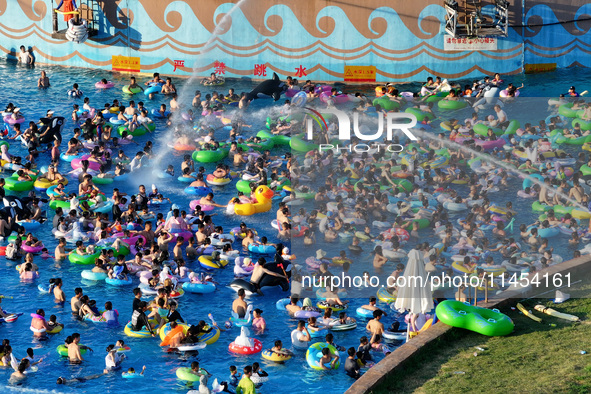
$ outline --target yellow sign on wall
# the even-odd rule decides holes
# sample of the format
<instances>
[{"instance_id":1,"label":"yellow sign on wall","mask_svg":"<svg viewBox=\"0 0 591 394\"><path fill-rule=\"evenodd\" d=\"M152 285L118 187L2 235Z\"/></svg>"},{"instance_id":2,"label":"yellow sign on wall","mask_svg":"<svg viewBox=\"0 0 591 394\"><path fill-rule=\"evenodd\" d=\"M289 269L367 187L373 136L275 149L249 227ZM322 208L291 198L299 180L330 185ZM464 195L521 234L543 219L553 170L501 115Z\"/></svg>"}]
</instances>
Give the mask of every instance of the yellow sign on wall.
<instances>
[{"instance_id":1,"label":"yellow sign on wall","mask_svg":"<svg viewBox=\"0 0 591 394\"><path fill-rule=\"evenodd\" d=\"M140 58L138 57L116 56L112 56L112 71L135 72L140 72Z\"/></svg>"},{"instance_id":2,"label":"yellow sign on wall","mask_svg":"<svg viewBox=\"0 0 591 394\"><path fill-rule=\"evenodd\" d=\"M350 66L344 65L344 81L349 82L376 82L376 66Z\"/></svg>"},{"instance_id":3,"label":"yellow sign on wall","mask_svg":"<svg viewBox=\"0 0 591 394\"><path fill-rule=\"evenodd\" d=\"M557 63L539 63L535 64L525 64L524 68L524 72L528 74L531 73L539 73L555 71L557 67Z\"/></svg>"}]
</instances>

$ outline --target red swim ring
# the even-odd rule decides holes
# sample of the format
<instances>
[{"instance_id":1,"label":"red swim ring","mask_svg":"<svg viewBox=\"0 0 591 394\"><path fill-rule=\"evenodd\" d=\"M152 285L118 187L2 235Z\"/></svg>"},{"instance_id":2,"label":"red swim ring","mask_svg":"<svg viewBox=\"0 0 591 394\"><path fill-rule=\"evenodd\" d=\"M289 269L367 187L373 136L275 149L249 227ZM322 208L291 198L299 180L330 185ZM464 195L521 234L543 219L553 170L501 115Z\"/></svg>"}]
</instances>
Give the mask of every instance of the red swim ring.
<instances>
[{"instance_id":1,"label":"red swim ring","mask_svg":"<svg viewBox=\"0 0 591 394\"><path fill-rule=\"evenodd\" d=\"M254 345L254 347L247 347L235 344L235 342L230 343L229 347L229 351L238 354L249 355L257 353L262 351L262 342L257 339L253 339Z\"/></svg>"}]
</instances>

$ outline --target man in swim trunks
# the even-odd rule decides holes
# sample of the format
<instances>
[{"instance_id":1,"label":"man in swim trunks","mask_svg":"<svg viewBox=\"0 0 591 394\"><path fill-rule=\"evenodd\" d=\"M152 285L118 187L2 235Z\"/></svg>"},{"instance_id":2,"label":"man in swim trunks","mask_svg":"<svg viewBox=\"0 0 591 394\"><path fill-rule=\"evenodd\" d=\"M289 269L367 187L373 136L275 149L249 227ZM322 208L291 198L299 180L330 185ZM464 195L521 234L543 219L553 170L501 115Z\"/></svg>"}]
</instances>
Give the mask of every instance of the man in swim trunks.
<instances>
[{"instance_id":1,"label":"man in swim trunks","mask_svg":"<svg viewBox=\"0 0 591 394\"><path fill-rule=\"evenodd\" d=\"M375 335L383 335L384 329L384 325L380 321L383 314L384 313L380 310L375 310L373 313L374 318L367 323L366 328L370 332Z\"/></svg>"},{"instance_id":2,"label":"man in swim trunks","mask_svg":"<svg viewBox=\"0 0 591 394\"><path fill-rule=\"evenodd\" d=\"M170 77L169 76L166 80L166 83L162 86L161 91L161 93L166 95L176 93L176 88L174 84L172 84L172 81Z\"/></svg>"},{"instance_id":3,"label":"man in swim trunks","mask_svg":"<svg viewBox=\"0 0 591 394\"><path fill-rule=\"evenodd\" d=\"M153 84L165 83L165 81L160 78L160 74L158 73L154 73L153 75L153 79L150 80L146 82L145 83L146 86Z\"/></svg>"},{"instance_id":4,"label":"man in swim trunks","mask_svg":"<svg viewBox=\"0 0 591 394\"><path fill-rule=\"evenodd\" d=\"M78 316L79 315L79 311L81 307L82 303L80 300L83 295L83 289L79 287L75 289L75 294L71 299L71 307L72 315Z\"/></svg>"},{"instance_id":5,"label":"man in swim trunks","mask_svg":"<svg viewBox=\"0 0 591 394\"><path fill-rule=\"evenodd\" d=\"M61 278L60 278L53 279L54 288L53 290L55 301L55 303L60 305L62 306L64 305L66 300L65 295L62 289L62 287L63 283ZM60 239L64 239L64 244L66 239L62 238ZM51 284L51 279L50 282Z\"/></svg>"},{"instance_id":6,"label":"man in swim trunks","mask_svg":"<svg viewBox=\"0 0 591 394\"><path fill-rule=\"evenodd\" d=\"M173 112L177 111L181 108L180 107L177 101L177 94L175 93L173 93L170 101L169 104L170 111Z\"/></svg>"},{"instance_id":7,"label":"man in swim trunks","mask_svg":"<svg viewBox=\"0 0 591 394\"><path fill-rule=\"evenodd\" d=\"M50 82L48 77L47 76L45 71L41 71L41 75L38 81L38 87L41 88L46 88L50 86Z\"/></svg>"},{"instance_id":8,"label":"man in swim trunks","mask_svg":"<svg viewBox=\"0 0 591 394\"><path fill-rule=\"evenodd\" d=\"M79 343L80 341L80 334L78 333L73 333L71 337L72 337L73 342L68 345L68 357L71 364L79 364L84 360L81 355Z\"/></svg>"},{"instance_id":9,"label":"man in swim trunks","mask_svg":"<svg viewBox=\"0 0 591 394\"><path fill-rule=\"evenodd\" d=\"M257 260L251 275L250 282L256 289L258 294L263 295L262 291L261 291L259 283L263 277L264 273L265 274L288 280L286 276L277 273L264 268L266 260L262 257Z\"/></svg>"},{"instance_id":10,"label":"man in swim trunks","mask_svg":"<svg viewBox=\"0 0 591 394\"><path fill-rule=\"evenodd\" d=\"M384 314L383 315L387 316L387 315L383 310L379 309L376 305L376 297L370 297L369 302L368 304L361 306L361 308L366 309L372 311L380 311Z\"/></svg>"},{"instance_id":11,"label":"man in swim trunks","mask_svg":"<svg viewBox=\"0 0 591 394\"><path fill-rule=\"evenodd\" d=\"M290 304L286 305L285 309L287 310L290 315L291 316L295 315L294 314L302 309L298 304L299 298L293 295L290 299Z\"/></svg>"},{"instance_id":12,"label":"man in swim trunks","mask_svg":"<svg viewBox=\"0 0 591 394\"><path fill-rule=\"evenodd\" d=\"M237 295L238 293L238 298L233 302L232 307L233 312L237 314L239 318L244 318L248 306L246 302L244 301L245 297L245 290L243 289L239 289Z\"/></svg>"},{"instance_id":13,"label":"man in swim trunks","mask_svg":"<svg viewBox=\"0 0 591 394\"><path fill-rule=\"evenodd\" d=\"M138 88L144 91L144 89L136 83L136 81L135 77L132 76L130 79L130 83L128 87L130 89L134 88Z\"/></svg>"},{"instance_id":14,"label":"man in swim trunks","mask_svg":"<svg viewBox=\"0 0 591 394\"><path fill-rule=\"evenodd\" d=\"M292 343L295 347L300 349L307 348L309 343L312 339L310 334L306 326L306 322L303 320L299 320L298 323L297 328L291 332L291 337Z\"/></svg>"}]
</instances>

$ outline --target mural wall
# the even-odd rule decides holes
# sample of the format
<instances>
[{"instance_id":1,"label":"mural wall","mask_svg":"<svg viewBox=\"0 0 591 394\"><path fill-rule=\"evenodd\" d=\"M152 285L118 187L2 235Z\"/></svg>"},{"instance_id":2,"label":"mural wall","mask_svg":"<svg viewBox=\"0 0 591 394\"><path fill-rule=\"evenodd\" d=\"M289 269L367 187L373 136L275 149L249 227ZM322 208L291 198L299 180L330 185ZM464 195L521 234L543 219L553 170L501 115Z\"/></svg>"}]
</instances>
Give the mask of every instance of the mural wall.
<instances>
[{"instance_id":1,"label":"mural wall","mask_svg":"<svg viewBox=\"0 0 591 394\"><path fill-rule=\"evenodd\" d=\"M187 75L195 71L204 76L214 70L228 77L264 78L275 72L283 76L292 75L303 79L343 81L345 66L375 66L377 81L423 80L429 75L437 75L447 78L476 77L497 72L508 74L521 72L525 63L556 63L560 68L575 65L591 67L590 21L581 21L591 15L591 5L572 0L526 1L524 10L521 1L511 7L511 27L509 37L496 40L494 48L489 45L483 49L451 51L444 46L444 9L439 1L367 0L356 2L349 0L244 0L240 1L208 0L177 1L173 0L78 0L93 10L98 34L81 45L52 37L52 10L59 2L48 0L0 0L0 54L13 59L21 44L32 48L37 62L108 69L112 69L112 55L140 57L140 72ZM554 21L580 20L566 25L541 26ZM58 18L60 30L66 27L61 14ZM229 17L225 17L235 5L235 10ZM523 22L536 26L523 28Z\"/></svg>"}]
</instances>

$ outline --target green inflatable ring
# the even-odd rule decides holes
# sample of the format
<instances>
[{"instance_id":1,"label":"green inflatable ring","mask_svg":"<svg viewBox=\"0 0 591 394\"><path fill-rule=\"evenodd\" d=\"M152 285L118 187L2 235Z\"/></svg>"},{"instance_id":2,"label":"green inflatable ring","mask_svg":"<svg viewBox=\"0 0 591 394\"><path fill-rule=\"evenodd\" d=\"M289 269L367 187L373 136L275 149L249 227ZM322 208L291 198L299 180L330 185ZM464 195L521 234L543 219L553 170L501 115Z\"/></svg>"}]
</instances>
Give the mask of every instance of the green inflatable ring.
<instances>
[{"instance_id":1,"label":"green inflatable ring","mask_svg":"<svg viewBox=\"0 0 591 394\"><path fill-rule=\"evenodd\" d=\"M310 151L317 150L319 146L315 143L306 141L301 138L294 136L293 136L290 141L290 145L291 149L297 152L306 153Z\"/></svg>"},{"instance_id":2,"label":"green inflatable ring","mask_svg":"<svg viewBox=\"0 0 591 394\"><path fill-rule=\"evenodd\" d=\"M58 345L56 349L59 355L63 357L67 357L68 355L68 349L65 344L60 344L62 345ZM81 347L80 350L80 354L83 355L87 352L87 349ZM85 345L79 344L79 346L83 346Z\"/></svg>"},{"instance_id":3,"label":"green inflatable ring","mask_svg":"<svg viewBox=\"0 0 591 394\"><path fill-rule=\"evenodd\" d=\"M428 103L433 102L433 103L437 102L441 100L449 95L449 92L439 92L430 96L424 101Z\"/></svg>"},{"instance_id":4,"label":"green inflatable ring","mask_svg":"<svg viewBox=\"0 0 591 394\"><path fill-rule=\"evenodd\" d=\"M250 186L251 184L255 184L258 182L254 182L245 180L239 180L236 184L236 189L241 192L245 194L246 196L250 196L251 192ZM283 182L276 189L277 191L282 190L284 186L290 186L291 184L290 180L286 178L285 178ZM268 185L270 185L272 181L268 179Z\"/></svg>"},{"instance_id":5,"label":"green inflatable ring","mask_svg":"<svg viewBox=\"0 0 591 394\"><path fill-rule=\"evenodd\" d=\"M103 178L95 176L93 176L92 181L96 184L103 185L112 184L114 181L114 179L109 177L105 177Z\"/></svg>"},{"instance_id":6,"label":"green inflatable ring","mask_svg":"<svg viewBox=\"0 0 591 394\"><path fill-rule=\"evenodd\" d=\"M547 205L542 203L538 201L536 201L532 203L532 210L536 212L545 212L549 210L554 208L554 206Z\"/></svg>"},{"instance_id":7,"label":"green inflatable ring","mask_svg":"<svg viewBox=\"0 0 591 394\"><path fill-rule=\"evenodd\" d=\"M539 170L534 168L525 168L526 164L524 163L525 164L521 164L518 168L519 171L525 172L529 174L534 173L539 173Z\"/></svg>"},{"instance_id":8,"label":"green inflatable ring","mask_svg":"<svg viewBox=\"0 0 591 394\"><path fill-rule=\"evenodd\" d=\"M583 175L591 175L591 167L585 164L586 165L582 165L579 169L579 171L581 171Z\"/></svg>"},{"instance_id":9,"label":"green inflatable ring","mask_svg":"<svg viewBox=\"0 0 591 394\"><path fill-rule=\"evenodd\" d=\"M239 180L236 184L236 189L241 192L248 196L250 196L251 193L250 184L256 182L252 182L245 180Z\"/></svg>"},{"instance_id":10,"label":"green inflatable ring","mask_svg":"<svg viewBox=\"0 0 591 394\"><path fill-rule=\"evenodd\" d=\"M451 155L450 154L448 149L446 148L442 148L440 149L435 151L436 154L440 156L444 156L448 158L449 159Z\"/></svg>"},{"instance_id":11,"label":"green inflatable ring","mask_svg":"<svg viewBox=\"0 0 591 394\"><path fill-rule=\"evenodd\" d=\"M560 135L555 139L555 143L559 144L563 144L581 146L585 143L591 141L591 135L582 136L577 138L567 138L562 135Z\"/></svg>"},{"instance_id":12,"label":"green inflatable ring","mask_svg":"<svg viewBox=\"0 0 591 394\"><path fill-rule=\"evenodd\" d=\"M573 118L577 117L577 111L573 110L572 109L573 103L568 103L560 106L559 105L558 113L563 116L569 118Z\"/></svg>"},{"instance_id":13,"label":"green inflatable ring","mask_svg":"<svg viewBox=\"0 0 591 394\"><path fill-rule=\"evenodd\" d=\"M380 191L386 191L391 189L392 188L388 185L380 185ZM354 191L358 192L359 190L358 184L363 183L363 180L358 180L354 185ZM370 187L373 188L373 187L374 186Z\"/></svg>"},{"instance_id":14,"label":"green inflatable ring","mask_svg":"<svg viewBox=\"0 0 591 394\"><path fill-rule=\"evenodd\" d=\"M425 120L431 120L435 119L435 117L433 113L420 110L419 108L410 107L405 110L405 113L413 114L416 117L417 121L422 122Z\"/></svg>"},{"instance_id":15,"label":"green inflatable ring","mask_svg":"<svg viewBox=\"0 0 591 394\"><path fill-rule=\"evenodd\" d=\"M591 120L589 120L589 121L578 118L577 118L572 121L572 125L573 127L577 125L579 125L581 129L581 130L588 131L586 130L591 130Z\"/></svg>"},{"instance_id":16,"label":"green inflatable ring","mask_svg":"<svg viewBox=\"0 0 591 394\"><path fill-rule=\"evenodd\" d=\"M218 162L222 160L228 156L228 149L219 149L217 150L198 150L194 151L192 155L192 159L197 162L203 163L207 163Z\"/></svg>"},{"instance_id":17,"label":"green inflatable ring","mask_svg":"<svg viewBox=\"0 0 591 394\"><path fill-rule=\"evenodd\" d=\"M100 257L100 249L93 254L89 255L80 255L74 252L69 255L68 257L70 262L74 264L83 265L90 265L95 263L96 258Z\"/></svg>"},{"instance_id":18,"label":"green inflatable ring","mask_svg":"<svg viewBox=\"0 0 591 394\"><path fill-rule=\"evenodd\" d=\"M391 100L387 97L383 96L375 99L372 101L373 106L380 105L381 108L387 111L392 111L392 110L400 108L400 103L396 101Z\"/></svg>"},{"instance_id":19,"label":"green inflatable ring","mask_svg":"<svg viewBox=\"0 0 591 394\"><path fill-rule=\"evenodd\" d=\"M467 102L466 102L462 100L445 100L441 99L443 100L439 100L437 104L439 109L450 110L456 110L464 108L467 106Z\"/></svg>"},{"instance_id":20,"label":"green inflatable ring","mask_svg":"<svg viewBox=\"0 0 591 394\"><path fill-rule=\"evenodd\" d=\"M122 87L122 91L125 93L130 94L134 94L142 92L142 89L139 87L131 88L130 90L129 85L126 85Z\"/></svg>"},{"instance_id":21,"label":"green inflatable ring","mask_svg":"<svg viewBox=\"0 0 591 394\"><path fill-rule=\"evenodd\" d=\"M29 181L18 181L17 177L10 176L12 177L5 178L5 183L4 187L6 190L19 192L22 191L28 191L33 189L35 180Z\"/></svg>"},{"instance_id":22,"label":"green inflatable ring","mask_svg":"<svg viewBox=\"0 0 591 394\"><path fill-rule=\"evenodd\" d=\"M273 120L271 117L267 117L266 120L265 124L267 128L267 129L271 129L271 125L279 122L280 121L285 121L286 123L291 122L291 116L280 116L282 117L278 117L277 120Z\"/></svg>"},{"instance_id":23,"label":"green inflatable ring","mask_svg":"<svg viewBox=\"0 0 591 394\"><path fill-rule=\"evenodd\" d=\"M237 146L242 148L244 152L247 152L251 150L249 149L253 149L260 152L264 152L265 150L269 150L273 148L274 147L274 143L272 139L267 139L265 140L264 140L259 143L250 143L250 146L245 143L241 143L237 144Z\"/></svg>"},{"instance_id":24,"label":"green inflatable ring","mask_svg":"<svg viewBox=\"0 0 591 394\"><path fill-rule=\"evenodd\" d=\"M143 136L144 135L148 132L153 132L155 129L155 124L151 123L147 125L149 126L142 125L138 126L133 132L130 132L127 126L123 125L118 127L117 131L120 136L122 135L124 131L127 131L129 135L131 135L135 137Z\"/></svg>"},{"instance_id":25,"label":"green inflatable ring","mask_svg":"<svg viewBox=\"0 0 591 394\"><path fill-rule=\"evenodd\" d=\"M492 310L467 304L458 301L446 300L438 304L436 308L436 314L440 321L451 326L466 329L488 336L502 336L510 334L514 330L514 325L511 319L506 315L501 313L497 310Z\"/></svg>"},{"instance_id":26,"label":"green inflatable ring","mask_svg":"<svg viewBox=\"0 0 591 394\"><path fill-rule=\"evenodd\" d=\"M59 207L60 207L65 210L67 209L69 211L70 206L70 202L69 201L55 200L51 200L49 203L49 208L53 210L55 210Z\"/></svg>"},{"instance_id":27,"label":"green inflatable ring","mask_svg":"<svg viewBox=\"0 0 591 394\"><path fill-rule=\"evenodd\" d=\"M131 135L135 137L142 136L148 131L143 127L138 127L132 132L130 132L127 126L121 125L117 130L119 135L122 136L124 131L127 131L128 135Z\"/></svg>"},{"instance_id":28,"label":"green inflatable ring","mask_svg":"<svg viewBox=\"0 0 591 394\"><path fill-rule=\"evenodd\" d=\"M395 179L391 180L397 185L398 192L412 192L413 188L413 184L409 181L407 179L401 178L397 178L399 179Z\"/></svg>"},{"instance_id":29,"label":"green inflatable ring","mask_svg":"<svg viewBox=\"0 0 591 394\"><path fill-rule=\"evenodd\" d=\"M511 135L516 134L517 128L518 130L520 126L520 122L517 120L511 120L504 133L504 134Z\"/></svg>"},{"instance_id":30,"label":"green inflatable ring","mask_svg":"<svg viewBox=\"0 0 591 394\"><path fill-rule=\"evenodd\" d=\"M114 254L115 258L116 257L120 255L126 256L130 254L130 250L128 246L125 242L121 242L118 252L115 248L109 247L101 247L97 249L104 250L112 250Z\"/></svg>"},{"instance_id":31,"label":"green inflatable ring","mask_svg":"<svg viewBox=\"0 0 591 394\"><path fill-rule=\"evenodd\" d=\"M424 229L429 227L430 223L431 222L427 219L421 218L423 219L413 219L412 221L416 223L418 223L419 229ZM418 211L420 209L417 209L417 213Z\"/></svg>"},{"instance_id":32,"label":"green inflatable ring","mask_svg":"<svg viewBox=\"0 0 591 394\"><path fill-rule=\"evenodd\" d=\"M570 213L577 207L567 207L560 205L555 205L552 207L554 210L555 214L566 215L564 214Z\"/></svg>"},{"instance_id":33,"label":"green inflatable ring","mask_svg":"<svg viewBox=\"0 0 591 394\"><path fill-rule=\"evenodd\" d=\"M482 123L479 123L473 126L474 133L483 136L487 137L488 129L492 128L493 132L496 136L501 136L504 132L502 129L493 127L491 127Z\"/></svg>"},{"instance_id":34,"label":"green inflatable ring","mask_svg":"<svg viewBox=\"0 0 591 394\"><path fill-rule=\"evenodd\" d=\"M291 141L291 137L283 135L275 135L270 132L266 130L262 130L258 132L256 136L263 139L269 139L275 143L273 144L278 146L280 145L285 146L289 145L290 141Z\"/></svg>"},{"instance_id":35,"label":"green inflatable ring","mask_svg":"<svg viewBox=\"0 0 591 394\"><path fill-rule=\"evenodd\" d=\"M17 238L17 235L12 235L8 237L7 240L10 243L14 242ZM21 240L24 241L26 240L26 236L21 236Z\"/></svg>"},{"instance_id":36,"label":"green inflatable ring","mask_svg":"<svg viewBox=\"0 0 591 394\"><path fill-rule=\"evenodd\" d=\"M191 368L187 367L181 367L176 370L176 375L180 380L192 382L199 382L200 378L200 376L196 375L191 372ZM204 374L208 374L207 373L204 369L200 369L200 373Z\"/></svg>"}]
</instances>

